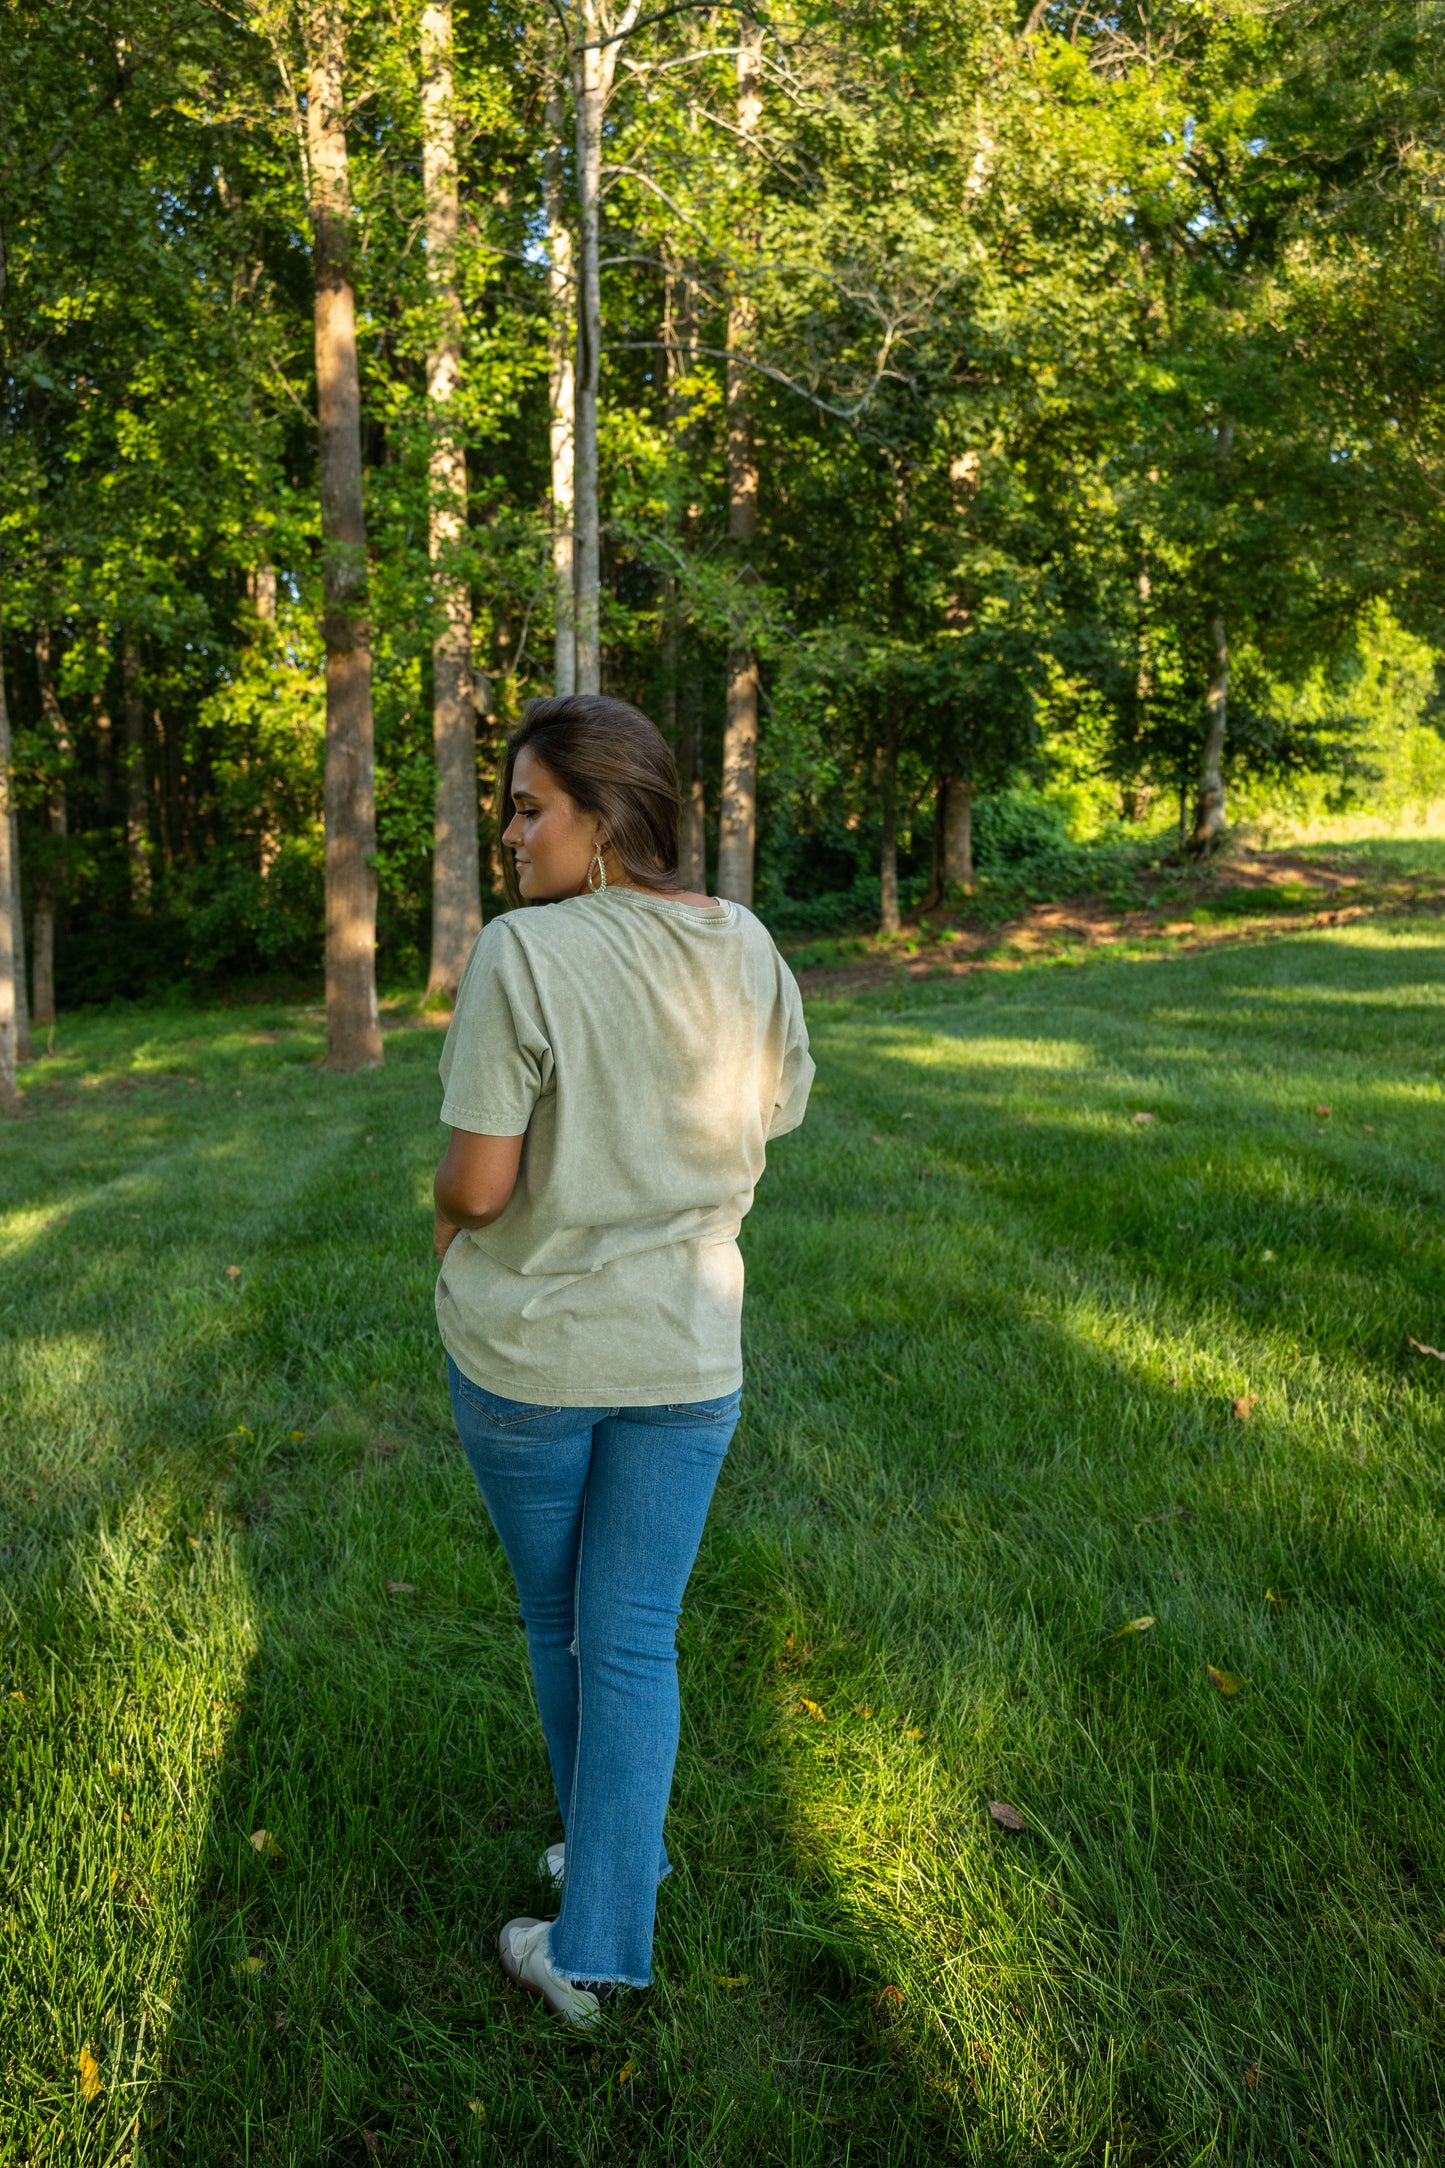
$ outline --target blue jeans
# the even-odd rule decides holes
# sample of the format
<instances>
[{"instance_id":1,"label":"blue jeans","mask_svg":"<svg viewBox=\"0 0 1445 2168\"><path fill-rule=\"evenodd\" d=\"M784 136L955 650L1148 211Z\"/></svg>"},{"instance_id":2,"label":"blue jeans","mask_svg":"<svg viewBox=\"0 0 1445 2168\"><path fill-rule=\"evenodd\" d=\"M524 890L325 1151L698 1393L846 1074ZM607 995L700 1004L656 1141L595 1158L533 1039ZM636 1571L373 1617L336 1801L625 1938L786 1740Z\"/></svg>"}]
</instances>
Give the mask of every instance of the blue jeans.
<instances>
[{"instance_id":1,"label":"blue jeans","mask_svg":"<svg viewBox=\"0 0 1445 2168\"><path fill-rule=\"evenodd\" d=\"M662 1834L680 1732L675 1639L680 1608L717 1478L738 1419L740 1394L692 1404L639 1407L552 1408L505 1400L473 1384L448 1360L451 1401L459 1436L510 1565L519 1596L538 1707L564 1826L566 1865L560 1912L551 1935L551 1962L566 1978L649 1986L657 1883L669 1871Z\"/></svg>"}]
</instances>

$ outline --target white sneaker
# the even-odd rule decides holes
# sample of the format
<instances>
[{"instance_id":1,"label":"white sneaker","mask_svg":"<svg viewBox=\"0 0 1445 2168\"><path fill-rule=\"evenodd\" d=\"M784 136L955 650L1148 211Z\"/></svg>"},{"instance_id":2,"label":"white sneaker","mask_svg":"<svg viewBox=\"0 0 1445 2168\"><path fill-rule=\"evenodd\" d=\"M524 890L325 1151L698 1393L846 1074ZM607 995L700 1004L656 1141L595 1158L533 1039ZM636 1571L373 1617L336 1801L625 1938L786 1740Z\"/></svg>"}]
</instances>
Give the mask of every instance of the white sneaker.
<instances>
[{"instance_id":1,"label":"white sneaker","mask_svg":"<svg viewBox=\"0 0 1445 2168\"><path fill-rule=\"evenodd\" d=\"M564 1880L565 1858L565 1843L559 1842L548 1847L536 1864L539 1878L550 1883L554 1888L561 1890Z\"/></svg>"},{"instance_id":2,"label":"white sneaker","mask_svg":"<svg viewBox=\"0 0 1445 2168\"><path fill-rule=\"evenodd\" d=\"M552 1922L520 1917L508 1922L498 1938L502 1966L508 1977L529 1992L541 1998L548 2009L575 2027L586 2028L597 2023L602 2011L597 1995L572 1985L555 1971L550 1960L550 1931Z\"/></svg>"}]
</instances>

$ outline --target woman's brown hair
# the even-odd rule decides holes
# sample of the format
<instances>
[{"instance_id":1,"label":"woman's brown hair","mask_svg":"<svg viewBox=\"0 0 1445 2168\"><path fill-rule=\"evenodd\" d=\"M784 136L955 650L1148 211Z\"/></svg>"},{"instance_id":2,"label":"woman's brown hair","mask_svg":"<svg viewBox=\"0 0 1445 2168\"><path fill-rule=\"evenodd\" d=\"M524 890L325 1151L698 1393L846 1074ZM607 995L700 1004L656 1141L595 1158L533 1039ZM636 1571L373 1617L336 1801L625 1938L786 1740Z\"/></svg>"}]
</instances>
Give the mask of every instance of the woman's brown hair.
<instances>
[{"instance_id":1,"label":"woman's brown hair","mask_svg":"<svg viewBox=\"0 0 1445 2168\"><path fill-rule=\"evenodd\" d=\"M637 709L622 701L591 693L532 700L507 740L499 787L499 834L504 833L515 812L512 789L516 756L526 746L579 807L602 818L609 847L617 854L630 880L660 893L679 892L683 885L679 875L679 783L673 754L654 724ZM502 872L507 896L513 907L523 902L511 851L502 850Z\"/></svg>"}]
</instances>

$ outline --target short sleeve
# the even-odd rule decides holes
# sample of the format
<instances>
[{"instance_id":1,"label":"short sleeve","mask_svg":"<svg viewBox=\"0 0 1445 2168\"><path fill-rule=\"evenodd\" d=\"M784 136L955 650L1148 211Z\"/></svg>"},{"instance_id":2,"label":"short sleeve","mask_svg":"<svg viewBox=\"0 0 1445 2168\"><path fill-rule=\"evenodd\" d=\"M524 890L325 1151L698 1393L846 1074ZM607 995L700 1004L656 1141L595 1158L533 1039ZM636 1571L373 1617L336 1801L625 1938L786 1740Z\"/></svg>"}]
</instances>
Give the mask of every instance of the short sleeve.
<instances>
[{"instance_id":1,"label":"short sleeve","mask_svg":"<svg viewBox=\"0 0 1445 2168\"><path fill-rule=\"evenodd\" d=\"M766 1137L770 1141L798 1127L804 1118L815 1067L810 1055L801 997L795 980L786 966L780 963L780 997L785 1011L786 1031L784 1056Z\"/></svg>"},{"instance_id":2,"label":"short sleeve","mask_svg":"<svg viewBox=\"0 0 1445 2168\"><path fill-rule=\"evenodd\" d=\"M476 942L464 972L439 1065L444 1094L440 1120L454 1128L481 1135L516 1136L525 1132L538 1099L552 1087L552 1057L536 988L523 944L503 917L489 923Z\"/></svg>"}]
</instances>

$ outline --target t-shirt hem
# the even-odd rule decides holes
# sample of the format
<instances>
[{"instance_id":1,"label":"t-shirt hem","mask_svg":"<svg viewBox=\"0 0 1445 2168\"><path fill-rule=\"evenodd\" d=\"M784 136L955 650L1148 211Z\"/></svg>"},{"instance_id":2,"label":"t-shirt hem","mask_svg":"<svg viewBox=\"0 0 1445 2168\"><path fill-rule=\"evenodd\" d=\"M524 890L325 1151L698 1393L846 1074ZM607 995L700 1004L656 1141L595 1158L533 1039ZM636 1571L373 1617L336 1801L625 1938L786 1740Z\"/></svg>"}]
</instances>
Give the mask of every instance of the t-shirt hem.
<instances>
[{"instance_id":1,"label":"t-shirt hem","mask_svg":"<svg viewBox=\"0 0 1445 2168\"><path fill-rule=\"evenodd\" d=\"M511 1137L524 1134L530 1122L532 1110L479 1110L465 1107L447 1098L443 1104L439 1118L443 1124L474 1134Z\"/></svg>"},{"instance_id":2,"label":"t-shirt hem","mask_svg":"<svg viewBox=\"0 0 1445 2168\"><path fill-rule=\"evenodd\" d=\"M535 1406L586 1407L686 1405L722 1397L742 1389L743 1370L740 1362L725 1371L669 1379L623 1382L600 1380L584 1388L564 1387L532 1373L513 1372L505 1366L479 1366L469 1353L465 1357L442 1337L456 1368L472 1383L496 1396Z\"/></svg>"}]
</instances>

